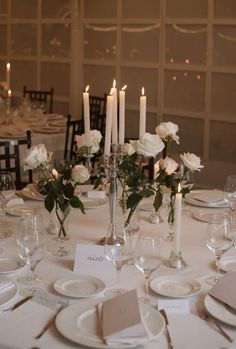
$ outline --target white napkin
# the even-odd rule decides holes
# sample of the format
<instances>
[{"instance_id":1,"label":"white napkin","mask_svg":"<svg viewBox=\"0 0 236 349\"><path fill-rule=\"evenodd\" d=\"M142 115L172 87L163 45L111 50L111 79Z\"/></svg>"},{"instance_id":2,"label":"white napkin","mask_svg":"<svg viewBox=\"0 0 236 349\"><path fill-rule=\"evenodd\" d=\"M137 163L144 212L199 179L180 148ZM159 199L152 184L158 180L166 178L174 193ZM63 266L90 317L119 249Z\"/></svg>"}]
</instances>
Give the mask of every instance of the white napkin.
<instances>
[{"instance_id":1,"label":"white napkin","mask_svg":"<svg viewBox=\"0 0 236 349\"><path fill-rule=\"evenodd\" d=\"M87 193L87 197L90 198L98 198L105 199L106 197L106 192L104 191L98 191L94 190L92 191L88 191Z\"/></svg>"},{"instance_id":2,"label":"white napkin","mask_svg":"<svg viewBox=\"0 0 236 349\"><path fill-rule=\"evenodd\" d=\"M148 313L144 314L141 314L142 320L146 334L144 335L140 333L141 334L139 334L132 329L128 328L117 333L118 334L113 334L112 338L106 338L102 337L103 341L108 345L112 345L127 344L141 345L143 343L147 342L147 340L151 340L153 338L153 334L151 332L148 328L145 322L145 319L148 315ZM102 329L102 303L98 303L96 307L100 328ZM102 330L101 331L101 337L102 335Z\"/></svg>"}]
</instances>

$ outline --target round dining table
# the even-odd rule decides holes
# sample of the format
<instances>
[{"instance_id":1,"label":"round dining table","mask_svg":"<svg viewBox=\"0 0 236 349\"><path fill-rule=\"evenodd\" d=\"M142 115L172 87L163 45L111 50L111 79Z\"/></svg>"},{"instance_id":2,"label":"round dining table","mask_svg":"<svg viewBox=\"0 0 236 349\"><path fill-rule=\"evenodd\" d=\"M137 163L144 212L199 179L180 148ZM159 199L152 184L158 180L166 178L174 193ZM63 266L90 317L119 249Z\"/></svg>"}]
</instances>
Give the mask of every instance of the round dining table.
<instances>
[{"instance_id":1,"label":"round dining table","mask_svg":"<svg viewBox=\"0 0 236 349\"><path fill-rule=\"evenodd\" d=\"M166 304L169 323L169 327L174 349L231 349L236 348L236 327L220 321L221 327L235 340L231 343L223 336L213 322L200 318L197 309L203 306L205 298L211 287L206 281L208 277L216 274L215 257L206 247L205 236L207 223L199 217L200 206L184 205L182 209L180 244L183 258L187 266L181 269L169 268L168 262L174 243L165 239L169 229L168 223L150 224L148 218L151 212L148 208L140 206L140 216L139 233L145 234L154 233L159 240L159 252L157 257L161 260L161 264L151 275L150 279L153 280L159 277L169 277L169 281L180 276L188 280L196 280L200 285L199 292L179 298L162 295L150 288L150 294L152 298L152 305L158 312L158 304ZM19 277L26 274L28 270L28 265L15 271L4 272L4 276L16 281L18 292L8 303L0 305L0 348L37 349L74 349L84 347L61 335L54 322L40 339L35 339L36 335L55 314L55 309L31 300L23 304L14 310L10 310L11 306L21 299L20 290L27 287L17 281ZM52 296L60 296L52 285L58 280L75 275L74 266L76 249L78 245L96 245L107 233L110 220L109 211L109 201L103 204L86 208L84 215L78 209L72 209L70 216L69 234L70 239L65 242L65 247L69 252L68 256L58 257L52 253L57 247L58 242L55 235L51 234L45 228L45 236L47 243L47 254L39 263L36 268L37 274L41 275L43 280L39 287L42 291ZM121 269L120 281L121 287L129 290L136 289L139 298L145 294L144 275L135 267L134 263L129 263ZM68 299L71 305L79 308L96 300L103 301L107 290L116 285L115 273L109 278L104 275L104 281L106 285L105 291L93 298L80 298L61 296ZM19 253L19 247L14 236L17 232L17 225L13 237L0 242L1 252L0 259L17 257ZM145 349L168 349L167 333L164 328L158 337L141 345ZM31 207L41 208L46 226L50 220L50 216L44 208L44 202L24 199L24 204ZM7 215L1 219L17 224L19 217ZM233 247L225 253L224 257L229 256L236 259L236 249ZM95 270L91 270L91 275L97 276ZM213 211L221 212L220 208ZM210 213L211 209L206 208ZM179 308L177 312L175 308Z\"/></svg>"}]
</instances>

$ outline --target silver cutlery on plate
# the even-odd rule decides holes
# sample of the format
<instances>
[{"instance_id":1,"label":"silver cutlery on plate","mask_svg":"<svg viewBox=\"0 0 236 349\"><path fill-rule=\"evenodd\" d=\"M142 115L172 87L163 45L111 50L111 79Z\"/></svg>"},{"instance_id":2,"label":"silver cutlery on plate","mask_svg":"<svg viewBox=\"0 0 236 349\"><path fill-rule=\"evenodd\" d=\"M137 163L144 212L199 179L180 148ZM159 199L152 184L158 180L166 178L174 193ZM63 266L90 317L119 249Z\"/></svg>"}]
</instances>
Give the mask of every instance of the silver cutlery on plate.
<instances>
[{"instance_id":1,"label":"silver cutlery on plate","mask_svg":"<svg viewBox=\"0 0 236 349\"><path fill-rule=\"evenodd\" d=\"M165 326L166 330L167 338L169 349L173 349L174 347L172 339L170 334L169 327L169 321L166 313L164 309L161 309L160 312L163 317L165 322Z\"/></svg>"}]
</instances>

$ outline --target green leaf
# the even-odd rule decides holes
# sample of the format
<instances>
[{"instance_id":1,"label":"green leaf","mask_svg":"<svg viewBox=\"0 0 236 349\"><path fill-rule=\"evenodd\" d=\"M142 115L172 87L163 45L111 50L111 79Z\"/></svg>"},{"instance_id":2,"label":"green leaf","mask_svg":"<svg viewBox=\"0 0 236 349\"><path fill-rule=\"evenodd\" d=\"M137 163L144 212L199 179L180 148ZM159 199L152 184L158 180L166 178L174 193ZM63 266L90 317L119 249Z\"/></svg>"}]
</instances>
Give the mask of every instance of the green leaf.
<instances>
[{"instance_id":1,"label":"green leaf","mask_svg":"<svg viewBox=\"0 0 236 349\"><path fill-rule=\"evenodd\" d=\"M44 201L45 207L48 211L49 212L51 212L53 209L55 205L54 198L54 196L49 193L45 199Z\"/></svg>"},{"instance_id":2,"label":"green leaf","mask_svg":"<svg viewBox=\"0 0 236 349\"><path fill-rule=\"evenodd\" d=\"M57 171L59 174L63 174L64 168L63 164L58 160L56 158L54 161L54 166Z\"/></svg>"},{"instance_id":3,"label":"green leaf","mask_svg":"<svg viewBox=\"0 0 236 349\"><path fill-rule=\"evenodd\" d=\"M73 196L70 201L71 206L75 208L81 208L79 209L83 212L81 213L85 213L83 204L80 199L76 196Z\"/></svg>"},{"instance_id":4,"label":"green leaf","mask_svg":"<svg viewBox=\"0 0 236 349\"><path fill-rule=\"evenodd\" d=\"M137 206L142 199L142 196L138 193L133 193L131 194L130 194L127 200L127 209L133 208Z\"/></svg>"},{"instance_id":5,"label":"green leaf","mask_svg":"<svg viewBox=\"0 0 236 349\"><path fill-rule=\"evenodd\" d=\"M64 175L63 175L65 180L70 180L71 178L71 168L68 168L64 170Z\"/></svg>"},{"instance_id":6,"label":"green leaf","mask_svg":"<svg viewBox=\"0 0 236 349\"><path fill-rule=\"evenodd\" d=\"M162 193L159 191L157 191L155 197L154 201L153 206L156 212L158 211L162 204Z\"/></svg>"},{"instance_id":7,"label":"green leaf","mask_svg":"<svg viewBox=\"0 0 236 349\"><path fill-rule=\"evenodd\" d=\"M64 185L63 190L64 193L67 198L71 198L74 194L74 188L72 184L70 183L66 183L68 184Z\"/></svg>"}]
</instances>

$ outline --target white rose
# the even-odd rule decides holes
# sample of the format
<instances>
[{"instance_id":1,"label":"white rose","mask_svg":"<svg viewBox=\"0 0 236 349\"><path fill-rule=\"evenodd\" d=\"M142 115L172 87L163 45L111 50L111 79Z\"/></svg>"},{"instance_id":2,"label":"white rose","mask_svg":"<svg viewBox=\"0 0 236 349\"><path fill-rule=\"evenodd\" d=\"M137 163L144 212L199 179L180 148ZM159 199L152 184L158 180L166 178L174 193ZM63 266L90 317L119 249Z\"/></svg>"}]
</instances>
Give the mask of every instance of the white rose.
<instances>
[{"instance_id":1,"label":"white rose","mask_svg":"<svg viewBox=\"0 0 236 349\"><path fill-rule=\"evenodd\" d=\"M159 161L159 165L161 169L166 170L164 171L168 174L166 175L170 175L176 171L179 165L178 164L176 161L169 157L164 158L166 159L160 159Z\"/></svg>"},{"instance_id":2,"label":"white rose","mask_svg":"<svg viewBox=\"0 0 236 349\"><path fill-rule=\"evenodd\" d=\"M95 153L98 152L100 145L100 144L102 137L101 132L97 130L92 130L90 131L91 149L91 153ZM77 147L80 148L83 146L85 146L85 134L81 135L76 135L76 137Z\"/></svg>"},{"instance_id":3,"label":"white rose","mask_svg":"<svg viewBox=\"0 0 236 349\"><path fill-rule=\"evenodd\" d=\"M158 126L156 128L156 133L162 140L167 141L169 137L174 140L178 145L179 143L179 136L176 135L179 129L178 125L171 122L163 122Z\"/></svg>"},{"instance_id":4,"label":"white rose","mask_svg":"<svg viewBox=\"0 0 236 349\"><path fill-rule=\"evenodd\" d=\"M180 154L181 159L184 165L185 166L191 171L199 171L205 166L201 165L201 161L199 157L192 153L191 153L187 152L189 153Z\"/></svg>"},{"instance_id":5,"label":"white rose","mask_svg":"<svg viewBox=\"0 0 236 349\"><path fill-rule=\"evenodd\" d=\"M143 137L140 139L136 141L131 141L132 144L136 152L141 155L148 157L155 157L158 153L162 151L164 147L164 144L158 135L153 135L149 133L145 133Z\"/></svg>"},{"instance_id":6,"label":"white rose","mask_svg":"<svg viewBox=\"0 0 236 349\"><path fill-rule=\"evenodd\" d=\"M124 153L129 156L130 156L135 153L135 150L132 144L130 143L125 143L124 146Z\"/></svg>"},{"instance_id":7,"label":"white rose","mask_svg":"<svg viewBox=\"0 0 236 349\"><path fill-rule=\"evenodd\" d=\"M44 167L45 167L47 163L51 160L51 154L48 153L44 144L40 144L33 146L25 151L25 156L23 162L24 166L24 170L34 169L40 166L40 165Z\"/></svg>"},{"instance_id":8,"label":"white rose","mask_svg":"<svg viewBox=\"0 0 236 349\"><path fill-rule=\"evenodd\" d=\"M72 168L72 170L71 175L73 180L78 183L83 183L87 181L89 179L90 175L88 169L83 165L77 165Z\"/></svg>"}]
</instances>

